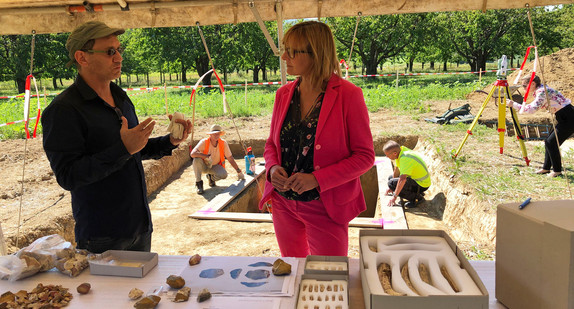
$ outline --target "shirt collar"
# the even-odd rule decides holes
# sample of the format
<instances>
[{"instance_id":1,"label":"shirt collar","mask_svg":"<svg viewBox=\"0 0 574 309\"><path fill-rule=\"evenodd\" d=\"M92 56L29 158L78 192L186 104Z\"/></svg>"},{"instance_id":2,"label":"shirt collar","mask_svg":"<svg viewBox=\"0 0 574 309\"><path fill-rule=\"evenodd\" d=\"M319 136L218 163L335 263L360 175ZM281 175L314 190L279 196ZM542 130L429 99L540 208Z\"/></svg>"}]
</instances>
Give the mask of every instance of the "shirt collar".
<instances>
[{"instance_id":1,"label":"shirt collar","mask_svg":"<svg viewBox=\"0 0 574 309\"><path fill-rule=\"evenodd\" d=\"M78 74L76 78L75 83L77 85L78 89L84 100L93 100L99 98L96 92L84 81L82 77ZM113 96L123 101L127 96L124 90L113 82L110 82L110 88ZM121 102L116 102L117 104L121 104Z\"/></svg>"}]
</instances>

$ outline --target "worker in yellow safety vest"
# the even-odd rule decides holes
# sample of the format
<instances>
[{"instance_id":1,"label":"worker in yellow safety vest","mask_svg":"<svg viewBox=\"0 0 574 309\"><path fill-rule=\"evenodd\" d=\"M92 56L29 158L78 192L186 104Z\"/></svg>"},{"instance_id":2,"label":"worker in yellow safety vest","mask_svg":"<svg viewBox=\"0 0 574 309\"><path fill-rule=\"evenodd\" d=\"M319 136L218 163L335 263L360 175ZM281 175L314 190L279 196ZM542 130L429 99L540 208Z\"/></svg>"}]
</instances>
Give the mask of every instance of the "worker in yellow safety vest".
<instances>
[{"instance_id":1,"label":"worker in yellow safety vest","mask_svg":"<svg viewBox=\"0 0 574 309\"><path fill-rule=\"evenodd\" d=\"M389 206L395 205L395 202L398 197L407 201L401 205L406 208L415 207L418 202L424 200L424 192L431 186L431 178L426 164L419 154L412 150L404 146L400 146L397 142L391 140L384 145L383 150L386 156L395 162L395 167L393 173L389 178L388 183L389 188L385 194L393 196L389 202Z\"/></svg>"},{"instance_id":2,"label":"worker in yellow safety vest","mask_svg":"<svg viewBox=\"0 0 574 309\"><path fill-rule=\"evenodd\" d=\"M225 134L220 125L212 125L209 132L206 133L210 136L201 140L193 149L190 154L193 159L193 165L196 181L196 189L198 194L204 194L202 174L206 172L210 187L216 186L215 180L226 179L228 174L225 168L226 158L238 174L238 179L244 179L243 174L233 157L231 151L227 142L219 137Z\"/></svg>"}]
</instances>

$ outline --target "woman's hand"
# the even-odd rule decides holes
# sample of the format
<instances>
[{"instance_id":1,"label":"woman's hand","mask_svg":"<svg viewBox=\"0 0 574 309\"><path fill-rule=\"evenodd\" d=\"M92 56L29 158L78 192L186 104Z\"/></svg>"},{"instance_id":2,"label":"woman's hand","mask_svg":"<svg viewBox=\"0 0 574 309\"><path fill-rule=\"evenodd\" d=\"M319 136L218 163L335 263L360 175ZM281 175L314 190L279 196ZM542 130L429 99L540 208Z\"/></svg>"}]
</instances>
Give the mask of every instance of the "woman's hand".
<instances>
[{"instance_id":1,"label":"woman's hand","mask_svg":"<svg viewBox=\"0 0 574 309\"><path fill-rule=\"evenodd\" d=\"M290 188L286 185L288 177L287 173L284 168L279 165L274 165L270 170L270 175L271 183L275 189L279 191L280 192L285 192L289 190Z\"/></svg>"},{"instance_id":2,"label":"woman's hand","mask_svg":"<svg viewBox=\"0 0 574 309\"><path fill-rule=\"evenodd\" d=\"M286 186L298 194L302 194L304 192L315 188L319 185L314 175L309 173L296 173L288 178L287 181Z\"/></svg>"}]
</instances>

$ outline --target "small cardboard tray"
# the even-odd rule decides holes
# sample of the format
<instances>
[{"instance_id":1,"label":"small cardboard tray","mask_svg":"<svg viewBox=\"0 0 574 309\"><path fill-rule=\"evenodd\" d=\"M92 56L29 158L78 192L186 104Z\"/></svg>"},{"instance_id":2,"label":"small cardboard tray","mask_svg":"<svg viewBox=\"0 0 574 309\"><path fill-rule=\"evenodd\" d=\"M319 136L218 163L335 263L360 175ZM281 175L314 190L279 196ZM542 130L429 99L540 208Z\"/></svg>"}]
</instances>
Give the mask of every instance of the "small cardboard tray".
<instances>
[{"instance_id":1,"label":"small cardboard tray","mask_svg":"<svg viewBox=\"0 0 574 309\"><path fill-rule=\"evenodd\" d=\"M90 273L93 275L105 275L112 276L135 277L142 278L152 269L158 264L158 254L150 252L129 251L115 250L109 250L102 253L100 257L89 261L90 267Z\"/></svg>"},{"instance_id":2,"label":"small cardboard tray","mask_svg":"<svg viewBox=\"0 0 574 309\"><path fill-rule=\"evenodd\" d=\"M345 275L321 274L301 274L301 279L297 294L297 302L294 309L304 309L306 304L308 308L315 308L317 304L330 305L330 308L338 308L334 303L340 304L341 302L338 298L339 295L343 296L345 305L341 308L348 309L349 307L349 277ZM310 287L306 287L306 291L303 291L303 285L306 280L315 280L321 282L318 284L323 284L328 285L332 282L342 281L346 282L346 287L344 292L339 289L335 292L333 288L329 292L326 287L323 291L309 291ZM317 297L322 295L323 298L320 300L317 298L312 301L308 298L312 294ZM307 295L305 301L301 300L303 295ZM330 299L335 296L335 300ZM324 299L328 296L329 300Z\"/></svg>"},{"instance_id":3,"label":"small cardboard tray","mask_svg":"<svg viewBox=\"0 0 574 309\"><path fill-rule=\"evenodd\" d=\"M344 275L349 276L349 265L347 256L330 256L308 255L306 258L305 263L304 274L321 274Z\"/></svg>"}]
</instances>

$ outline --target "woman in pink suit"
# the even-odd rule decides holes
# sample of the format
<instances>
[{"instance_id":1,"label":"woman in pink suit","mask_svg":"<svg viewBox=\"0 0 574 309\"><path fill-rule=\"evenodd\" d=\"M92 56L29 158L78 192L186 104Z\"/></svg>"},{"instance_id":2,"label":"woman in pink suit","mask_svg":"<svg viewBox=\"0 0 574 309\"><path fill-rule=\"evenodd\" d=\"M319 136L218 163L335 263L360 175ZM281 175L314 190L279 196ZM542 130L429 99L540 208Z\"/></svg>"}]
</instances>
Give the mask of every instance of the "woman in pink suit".
<instances>
[{"instance_id":1,"label":"woman in pink suit","mask_svg":"<svg viewBox=\"0 0 574 309\"><path fill-rule=\"evenodd\" d=\"M266 143L264 155L267 173L267 180L264 193L260 203L261 209L268 200L272 202L274 227L282 256L304 257L310 254L315 255L348 256L348 223L366 208L359 177L374 165L374 150L367 109L361 89L341 78L341 72L337 58L334 39L330 29L326 24L314 21L306 21L295 25L286 32L284 39L285 51L281 57L287 63L287 74L300 77L277 90L270 128L270 135Z\"/></svg>"}]
</instances>

